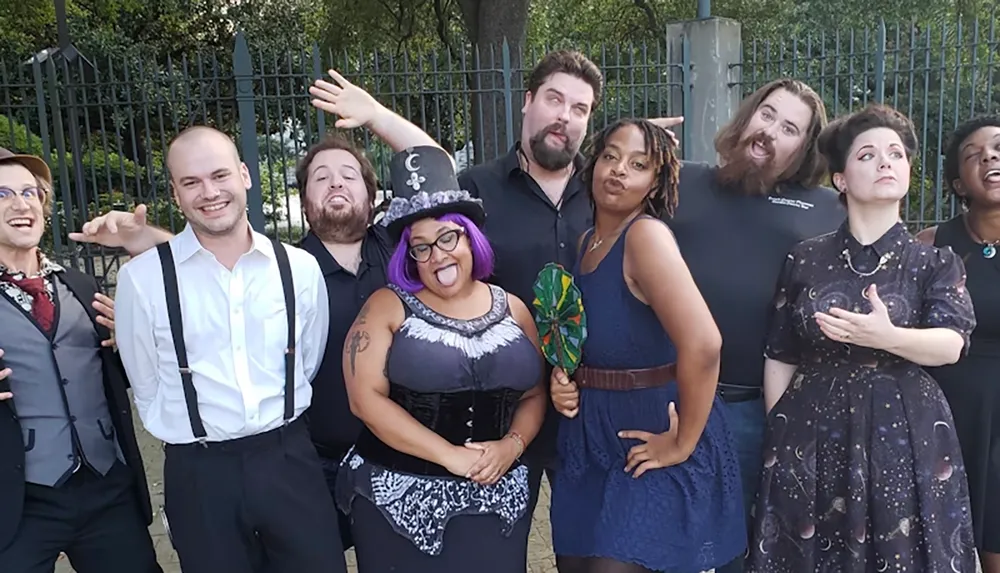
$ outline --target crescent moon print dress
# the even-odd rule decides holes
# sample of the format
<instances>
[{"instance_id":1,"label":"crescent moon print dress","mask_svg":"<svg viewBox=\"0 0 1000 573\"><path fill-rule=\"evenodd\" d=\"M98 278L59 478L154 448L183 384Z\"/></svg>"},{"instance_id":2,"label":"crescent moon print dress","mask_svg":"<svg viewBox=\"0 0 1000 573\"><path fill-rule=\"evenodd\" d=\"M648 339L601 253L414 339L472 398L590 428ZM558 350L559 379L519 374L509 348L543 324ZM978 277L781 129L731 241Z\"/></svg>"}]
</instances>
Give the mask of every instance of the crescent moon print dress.
<instances>
[{"instance_id":1,"label":"crescent moon print dress","mask_svg":"<svg viewBox=\"0 0 1000 573\"><path fill-rule=\"evenodd\" d=\"M748 573L849 572L971 573L977 570L966 476L951 411L938 385L920 366L891 353L831 340L820 331L813 314L835 307L863 314L873 311L864 290L874 283L894 325L906 328L949 328L962 335L967 347L975 323L973 308L965 287L964 265L952 251L919 244L900 222L871 245L863 246L850 234L846 222L838 231L799 243L787 257L775 297L766 348L767 357L798 366L786 391L768 415L761 486L755 508L755 524Z\"/></svg>"}]
</instances>

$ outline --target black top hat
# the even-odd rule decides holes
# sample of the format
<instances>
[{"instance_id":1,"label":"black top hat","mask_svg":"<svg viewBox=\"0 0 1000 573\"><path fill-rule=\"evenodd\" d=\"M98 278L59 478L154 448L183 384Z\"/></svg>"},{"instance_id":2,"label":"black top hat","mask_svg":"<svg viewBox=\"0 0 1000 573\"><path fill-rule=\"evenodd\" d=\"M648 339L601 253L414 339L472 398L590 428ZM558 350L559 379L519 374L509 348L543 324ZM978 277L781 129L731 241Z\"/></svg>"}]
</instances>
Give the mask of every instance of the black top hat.
<instances>
[{"instance_id":1,"label":"black top hat","mask_svg":"<svg viewBox=\"0 0 1000 573\"><path fill-rule=\"evenodd\" d=\"M452 160L443 149L435 146L420 146L407 149L393 155L390 164L390 174L394 196L385 215L381 221L395 241L399 240L404 229L413 222L427 218L436 218L445 214L454 213L465 215L480 227L484 224L486 216L480 199L471 197L468 191L460 189Z\"/></svg>"}]
</instances>

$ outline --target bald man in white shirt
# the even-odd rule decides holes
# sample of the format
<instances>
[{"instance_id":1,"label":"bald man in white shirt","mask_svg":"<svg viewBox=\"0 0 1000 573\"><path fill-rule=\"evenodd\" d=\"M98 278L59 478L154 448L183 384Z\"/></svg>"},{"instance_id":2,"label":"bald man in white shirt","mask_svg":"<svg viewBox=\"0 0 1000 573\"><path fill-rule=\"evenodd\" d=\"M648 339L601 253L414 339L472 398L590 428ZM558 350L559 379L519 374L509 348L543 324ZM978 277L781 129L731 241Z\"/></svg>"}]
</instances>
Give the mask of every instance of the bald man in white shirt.
<instances>
[{"instance_id":1,"label":"bald man in white shirt","mask_svg":"<svg viewBox=\"0 0 1000 573\"><path fill-rule=\"evenodd\" d=\"M251 179L231 139L213 128L198 126L183 131L172 142L166 155L174 197L188 221L185 229L174 238L130 260L119 272L116 296L116 327L120 354L132 385L137 410L148 432L165 442L165 503L173 540L184 573L251 572L346 572L335 513L318 458L301 415L311 405L311 381L321 361L328 331L328 299L318 262L303 250L273 241L251 229L245 210Z\"/></svg>"}]
</instances>

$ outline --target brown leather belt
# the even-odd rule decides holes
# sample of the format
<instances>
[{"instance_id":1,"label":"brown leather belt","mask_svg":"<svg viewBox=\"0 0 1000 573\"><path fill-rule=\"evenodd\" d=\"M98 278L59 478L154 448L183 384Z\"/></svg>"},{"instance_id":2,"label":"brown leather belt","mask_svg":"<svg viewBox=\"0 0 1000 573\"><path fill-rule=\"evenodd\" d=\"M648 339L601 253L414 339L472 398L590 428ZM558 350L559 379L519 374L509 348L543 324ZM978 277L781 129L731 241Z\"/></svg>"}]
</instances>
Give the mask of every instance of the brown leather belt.
<instances>
[{"instance_id":1,"label":"brown leather belt","mask_svg":"<svg viewBox=\"0 0 1000 573\"><path fill-rule=\"evenodd\" d=\"M582 366L575 371L572 378L579 388L623 391L663 386L676 378L676 363L671 363L667 365L644 369L620 370L609 370L599 369Z\"/></svg>"}]
</instances>

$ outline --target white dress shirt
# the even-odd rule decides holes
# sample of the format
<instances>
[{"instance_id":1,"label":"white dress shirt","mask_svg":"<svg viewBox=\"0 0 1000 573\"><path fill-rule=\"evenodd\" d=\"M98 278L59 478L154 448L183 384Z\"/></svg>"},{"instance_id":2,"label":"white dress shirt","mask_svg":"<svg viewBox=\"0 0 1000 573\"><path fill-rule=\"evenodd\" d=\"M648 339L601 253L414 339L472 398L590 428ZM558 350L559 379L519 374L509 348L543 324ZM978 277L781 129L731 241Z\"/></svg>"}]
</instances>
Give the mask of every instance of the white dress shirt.
<instances>
[{"instance_id":1,"label":"white dress shirt","mask_svg":"<svg viewBox=\"0 0 1000 573\"><path fill-rule=\"evenodd\" d=\"M267 237L253 231L251 250L241 256L231 272L203 247L189 225L170 241L176 268L186 349L200 412L208 441L223 441L269 431L283 424L287 325L283 291L273 245ZM169 445L196 442L190 423L169 322L162 271L156 249L151 249L121 266L116 292L116 343L133 391L136 409L147 431ZM315 257L300 249L286 245L294 284L296 315L296 340L294 402L296 419L310 405L312 394L311 382L322 360L328 334L329 309L325 283Z\"/></svg>"}]
</instances>

